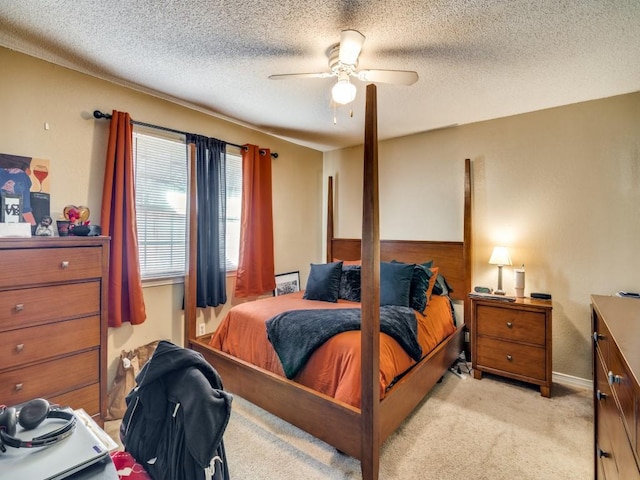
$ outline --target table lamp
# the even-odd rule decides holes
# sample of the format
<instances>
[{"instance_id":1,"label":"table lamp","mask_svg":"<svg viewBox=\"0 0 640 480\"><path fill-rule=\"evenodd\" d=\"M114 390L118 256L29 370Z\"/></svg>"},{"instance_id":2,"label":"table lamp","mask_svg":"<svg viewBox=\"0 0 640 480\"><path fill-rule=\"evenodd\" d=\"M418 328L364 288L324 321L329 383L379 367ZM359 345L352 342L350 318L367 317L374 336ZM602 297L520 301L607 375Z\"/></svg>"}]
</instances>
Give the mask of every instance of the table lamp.
<instances>
[{"instance_id":1,"label":"table lamp","mask_svg":"<svg viewBox=\"0 0 640 480\"><path fill-rule=\"evenodd\" d=\"M504 265L512 265L512 264L507 247L497 246L493 250L488 264L497 265L498 267L498 287L494 294L501 295L505 295L506 292L502 289L502 269Z\"/></svg>"}]
</instances>

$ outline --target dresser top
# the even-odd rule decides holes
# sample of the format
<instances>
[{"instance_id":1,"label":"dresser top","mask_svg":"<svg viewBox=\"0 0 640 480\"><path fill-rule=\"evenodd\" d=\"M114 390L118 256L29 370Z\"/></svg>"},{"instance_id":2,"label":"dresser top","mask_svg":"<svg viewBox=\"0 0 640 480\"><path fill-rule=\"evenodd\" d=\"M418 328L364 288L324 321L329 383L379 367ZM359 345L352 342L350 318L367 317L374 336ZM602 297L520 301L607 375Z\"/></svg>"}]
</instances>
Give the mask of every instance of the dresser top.
<instances>
[{"instance_id":1,"label":"dresser top","mask_svg":"<svg viewBox=\"0 0 640 480\"><path fill-rule=\"evenodd\" d=\"M55 236L51 237L41 236L34 236L29 238L14 238L8 237L0 238L0 249L42 248L58 247L89 246L101 245L110 240L110 237L104 236L71 236L63 237Z\"/></svg>"},{"instance_id":2,"label":"dresser top","mask_svg":"<svg viewBox=\"0 0 640 480\"><path fill-rule=\"evenodd\" d=\"M618 346L628 365L637 377L640 373L640 299L626 298L612 296L592 295L591 297L593 306L606 323L609 330L615 342Z\"/></svg>"}]
</instances>

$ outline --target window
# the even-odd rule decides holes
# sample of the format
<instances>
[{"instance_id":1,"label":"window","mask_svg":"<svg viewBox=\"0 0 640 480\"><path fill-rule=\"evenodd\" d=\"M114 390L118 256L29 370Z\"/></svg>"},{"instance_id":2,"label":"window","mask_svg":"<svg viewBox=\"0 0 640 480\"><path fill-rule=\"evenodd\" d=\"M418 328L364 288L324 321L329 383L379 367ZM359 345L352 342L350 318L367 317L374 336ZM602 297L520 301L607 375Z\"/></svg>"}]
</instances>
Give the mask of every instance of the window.
<instances>
[{"instance_id":1,"label":"window","mask_svg":"<svg viewBox=\"0 0 640 480\"><path fill-rule=\"evenodd\" d=\"M137 226L141 274L142 280L177 277L185 275L186 249L187 151L184 138L164 136L134 128L134 152Z\"/></svg>"},{"instance_id":2,"label":"window","mask_svg":"<svg viewBox=\"0 0 640 480\"><path fill-rule=\"evenodd\" d=\"M226 271L236 271L239 258L240 228L242 201L242 160L240 152L236 153L231 153L227 147L226 162L226 196L227 200L226 219Z\"/></svg>"},{"instance_id":3,"label":"window","mask_svg":"<svg viewBox=\"0 0 640 480\"><path fill-rule=\"evenodd\" d=\"M177 135L172 136L163 132L134 127L134 152L138 238L141 275L143 280L150 280L183 277L186 269L187 173L187 150L184 137ZM242 199L242 161L240 151L233 147L228 147L226 158L227 212L226 225L226 271L236 271L239 253L240 222Z\"/></svg>"}]
</instances>

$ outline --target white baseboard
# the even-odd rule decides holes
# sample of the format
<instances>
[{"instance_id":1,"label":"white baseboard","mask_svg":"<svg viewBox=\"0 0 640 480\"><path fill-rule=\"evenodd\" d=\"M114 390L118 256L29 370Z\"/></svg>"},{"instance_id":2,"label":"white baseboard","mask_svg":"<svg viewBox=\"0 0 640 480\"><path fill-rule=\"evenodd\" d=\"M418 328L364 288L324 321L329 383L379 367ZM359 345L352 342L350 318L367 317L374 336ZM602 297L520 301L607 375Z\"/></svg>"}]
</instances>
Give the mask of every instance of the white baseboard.
<instances>
[{"instance_id":1,"label":"white baseboard","mask_svg":"<svg viewBox=\"0 0 640 480\"><path fill-rule=\"evenodd\" d=\"M555 383L591 390L593 389L593 384L592 380L586 379L565 374L556 372L552 372L552 381Z\"/></svg>"}]
</instances>

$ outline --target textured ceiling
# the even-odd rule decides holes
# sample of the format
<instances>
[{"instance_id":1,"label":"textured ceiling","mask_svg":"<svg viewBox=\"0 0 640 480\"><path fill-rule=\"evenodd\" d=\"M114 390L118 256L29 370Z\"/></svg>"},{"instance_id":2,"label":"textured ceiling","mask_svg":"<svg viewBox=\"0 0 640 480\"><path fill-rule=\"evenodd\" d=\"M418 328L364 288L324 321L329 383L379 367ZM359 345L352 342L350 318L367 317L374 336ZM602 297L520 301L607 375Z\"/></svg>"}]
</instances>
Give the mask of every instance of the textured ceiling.
<instances>
[{"instance_id":1,"label":"textured ceiling","mask_svg":"<svg viewBox=\"0 0 640 480\"><path fill-rule=\"evenodd\" d=\"M412 86L378 85L378 137L383 139L637 91L640 91L640 0L457 0L351 1L189 0L177 1L0 0L0 45L86 73L155 94L322 151L359 144L363 139L364 84L355 79L359 91L355 103L335 109L330 105L330 89L336 79L268 80L270 74L328 71L327 49L339 41L341 29L355 29L367 36L359 61L359 68L416 70L421 78Z\"/></svg>"}]
</instances>

